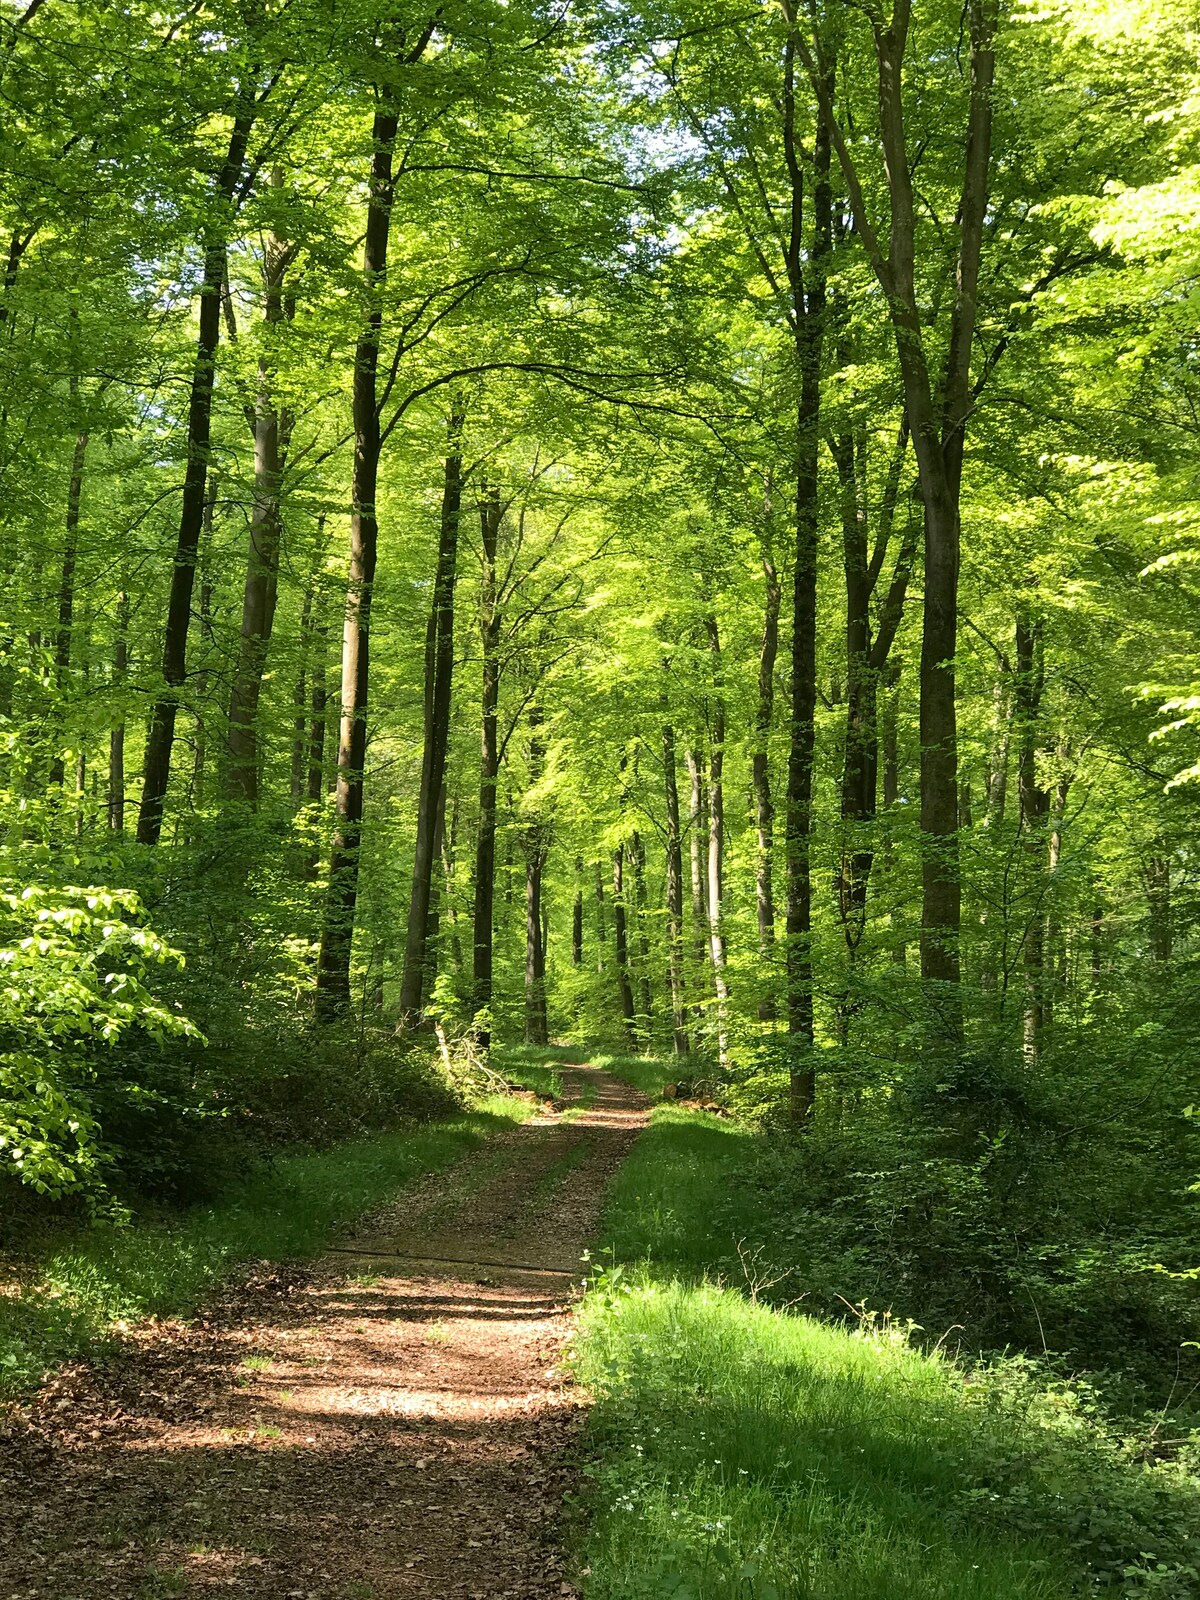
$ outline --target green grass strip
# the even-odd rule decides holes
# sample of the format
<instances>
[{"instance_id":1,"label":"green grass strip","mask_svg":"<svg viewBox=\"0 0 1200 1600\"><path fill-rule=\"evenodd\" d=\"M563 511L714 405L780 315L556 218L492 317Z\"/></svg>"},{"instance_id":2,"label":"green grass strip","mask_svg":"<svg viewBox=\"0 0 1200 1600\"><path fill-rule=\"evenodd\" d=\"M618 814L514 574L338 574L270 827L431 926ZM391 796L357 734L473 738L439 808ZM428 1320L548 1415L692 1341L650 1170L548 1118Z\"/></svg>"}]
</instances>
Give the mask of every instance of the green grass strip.
<instances>
[{"instance_id":1,"label":"green grass strip","mask_svg":"<svg viewBox=\"0 0 1200 1600\"><path fill-rule=\"evenodd\" d=\"M348 1141L324 1151L289 1154L253 1172L215 1205L195 1208L163 1221L76 1229L47 1244L7 1293L0 1293L0 1397L12 1397L35 1386L47 1371L70 1358L98 1354L123 1325L148 1316L186 1316L238 1262L249 1260L292 1261L315 1257L350 1222L414 1178L443 1169L492 1134L526 1119L531 1108L498 1095L451 1119Z\"/></svg>"},{"instance_id":2,"label":"green grass strip","mask_svg":"<svg viewBox=\"0 0 1200 1600\"><path fill-rule=\"evenodd\" d=\"M589 1418L592 1481L580 1565L586 1600L1056 1600L1069 1595L1155 1596L1189 1600L1200 1592L1200 1460L1151 1461L1090 1406L1086 1386L1071 1386L1019 1358L970 1372L940 1353L921 1351L884 1318L839 1327L760 1303L752 1254L744 1267L738 1240L770 1235L762 1202L745 1176L756 1135L699 1113L661 1105L610 1192L598 1270L581 1307L574 1365L596 1399Z\"/></svg>"}]
</instances>

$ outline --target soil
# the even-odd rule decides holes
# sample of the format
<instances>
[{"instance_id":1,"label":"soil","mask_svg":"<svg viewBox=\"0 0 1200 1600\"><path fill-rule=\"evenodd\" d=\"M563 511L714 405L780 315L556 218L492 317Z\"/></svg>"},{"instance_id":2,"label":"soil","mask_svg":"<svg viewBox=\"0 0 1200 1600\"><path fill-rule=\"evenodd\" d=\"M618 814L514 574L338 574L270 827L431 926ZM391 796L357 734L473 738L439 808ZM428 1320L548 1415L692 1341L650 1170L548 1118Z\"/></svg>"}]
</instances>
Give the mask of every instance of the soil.
<instances>
[{"instance_id":1,"label":"soil","mask_svg":"<svg viewBox=\"0 0 1200 1600\"><path fill-rule=\"evenodd\" d=\"M313 1267L250 1270L192 1323L160 1323L135 1330L115 1363L65 1370L13 1417L0 1439L0 1600L156 1600L164 1596L239 1595L259 1600L396 1600L413 1596L535 1600L576 1595L566 1543L569 1502L580 1490L578 1437L584 1400L561 1365L582 1252L595 1230L606 1184L645 1122L645 1097L594 1068L561 1067L567 1111L549 1111L489 1142L451 1170L413 1186L361 1223Z\"/></svg>"}]
</instances>

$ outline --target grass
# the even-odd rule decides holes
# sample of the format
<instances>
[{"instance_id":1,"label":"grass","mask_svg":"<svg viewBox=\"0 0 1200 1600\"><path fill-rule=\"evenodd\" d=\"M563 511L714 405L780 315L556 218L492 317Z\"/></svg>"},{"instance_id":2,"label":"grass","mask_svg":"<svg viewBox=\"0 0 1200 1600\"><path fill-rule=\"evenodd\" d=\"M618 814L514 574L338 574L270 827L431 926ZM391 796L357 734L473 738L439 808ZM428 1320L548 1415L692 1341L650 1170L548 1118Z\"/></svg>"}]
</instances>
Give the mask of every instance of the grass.
<instances>
[{"instance_id":1,"label":"grass","mask_svg":"<svg viewBox=\"0 0 1200 1600\"><path fill-rule=\"evenodd\" d=\"M982 1600L1063 1600L1070 1594L1190 1600L1200 1591L1200 1449L1156 1456L1108 1422L1084 1382L1070 1383L1021 1358L968 1370L939 1351L922 1351L884 1318L841 1327L762 1303L763 1287L737 1241L764 1232L763 1202L744 1178L757 1136L732 1124L664 1104L609 1193L602 1261L581 1308L575 1363L597 1401L590 1414L593 1486L581 1564L587 1600Z\"/></svg>"},{"instance_id":2,"label":"grass","mask_svg":"<svg viewBox=\"0 0 1200 1600\"><path fill-rule=\"evenodd\" d=\"M77 1229L45 1243L8 1293L0 1292L0 1399L34 1387L48 1370L73 1357L98 1354L127 1324L148 1316L186 1316L238 1262L247 1260L297 1261L318 1255L344 1226L413 1178L442 1169L492 1134L526 1118L529 1107L498 1095L451 1119L350 1141L324 1151L290 1154L253 1173L214 1205L184 1212L167 1221Z\"/></svg>"}]
</instances>

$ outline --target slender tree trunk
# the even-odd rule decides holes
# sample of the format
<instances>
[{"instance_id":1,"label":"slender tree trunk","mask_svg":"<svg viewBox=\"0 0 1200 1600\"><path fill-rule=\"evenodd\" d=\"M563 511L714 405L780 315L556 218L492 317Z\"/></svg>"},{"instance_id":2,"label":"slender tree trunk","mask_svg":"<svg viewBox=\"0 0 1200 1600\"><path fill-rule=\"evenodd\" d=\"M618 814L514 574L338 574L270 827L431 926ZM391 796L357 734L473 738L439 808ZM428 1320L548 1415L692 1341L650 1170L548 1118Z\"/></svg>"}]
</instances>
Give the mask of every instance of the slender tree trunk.
<instances>
[{"instance_id":1,"label":"slender tree trunk","mask_svg":"<svg viewBox=\"0 0 1200 1600\"><path fill-rule=\"evenodd\" d=\"M199 622L204 646L201 665L195 676L193 700L194 736L190 801L193 807L200 807L205 797L207 749L209 670L208 661L214 651L215 639L213 606L214 594L211 567L212 536L218 486L218 474L215 470L209 473L202 524L202 539L196 555L201 571L199 606Z\"/></svg>"},{"instance_id":2,"label":"slender tree trunk","mask_svg":"<svg viewBox=\"0 0 1200 1600\"><path fill-rule=\"evenodd\" d=\"M636 1048L637 1041L635 1027L636 1007L629 973L624 879L625 847L622 843L615 849L613 860L613 897L615 964L622 1019L631 1048Z\"/></svg>"},{"instance_id":3,"label":"slender tree trunk","mask_svg":"<svg viewBox=\"0 0 1200 1600\"><path fill-rule=\"evenodd\" d=\"M1016 625L1014 704L1016 728L1019 740L1018 769L1023 847L1027 862L1033 899L1025 920L1024 951L1025 994L1022 1032L1024 1056L1029 1065L1035 1065L1041 1050L1045 1016L1045 916L1043 898L1045 883L1042 869L1045 824L1049 807L1049 795L1037 782L1038 723L1044 675L1041 623L1021 612Z\"/></svg>"},{"instance_id":4,"label":"slender tree trunk","mask_svg":"<svg viewBox=\"0 0 1200 1600\"><path fill-rule=\"evenodd\" d=\"M571 958L573 967L580 968L583 962L584 914L584 902L582 876L583 868L582 858L577 856L575 862L576 887L572 911L572 925Z\"/></svg>"},{"instance_id":5,"label":"slender tree trunk","mask_svg":"<svg viewBox=\"0 0 1200 1600\"><path fill-rule=\"evenodd\" d=\"M774 1020L777 1008L772 986L775 954L775 912L773 878L774 810L769 771L769 742L773 718L775 665L778 651L778 626L782 593L779 577L769 548L761 555L765 582L764 620L759 659L758 691L752 773L756 823L756 910L764 989L759 998L757 1014L760 1021Z\"/></svg>"},{"instance_id":6,"label":"slender tree trunk","mask_svg":"<svg viewBox=\"0 0 1200 1600\"><path fill-rule=\"evenodd\" d=\"M709 946L714 978L716 1002L718 1059L722 1070L728 1066L728 1021L729 995L723 910L724 784L725 705L720 641L716 617L709 613L705 623L713 666L713 700L708 797L709 829L707 877L707 899L709 919Z\"/></svg>"},{"instance_id":7,"label":"slender tree trunk","mask_svg":"<svg viewBox=\"0 0 1200 1600\"><path fill-rule=\"evenodd\" d=\"M223 215L210 228L205 244L197 342L188 413L185 474L164 636L162 666L163 689L154 702L147 736L137 836L139 843L157 845L161 834L178 708L186 674L186 653L196 567L205 507L216 355L220 335L222 294L226 271L226 219L235 191L242 180L248 140L257 107L251 92L242 90L227 152L218 178L216 202Z\"/></svg>"},{"instance_id":8,"label":"slender tree trunk","mask_svg":"<svg viewBox=\"0 0 1200 1600\"><path fill-rule=\"evenodd\" d=\"M640 833L635 828L630 834L628 846L629 861L634 881L634 898L638 939L638 955L639 1029L645 1043L652 1033L653 999L650 972L650 946L647 925L647 900L645 882L645 853Z\"/></svg>"},{"instance_id":9,"label":"slender tree trunk","mask_svg":"<svg viewBox=\"0 0 1200 1600\"><path fill-rule=\"evenodd\" d=\"M475 864L473 933L473 1007L477 1018L490 1013L493 987L493 951L497 785L499 765L497 716L500 679L498 653L500 624L497 602L497 549L502 510L497 492L483 494L480 507L482 561L480 615L482 666L482 704L479 815ZM490 1022L476 1020L475 1034L483 1050L490 1048Z\"/></svg>"},{"instance_id":10,"label":"slender tree trunk","mask_svg":"<svg viewBox=\"0 0 1200 1600\"><path fill-rule=\"evenodd\" d=\"M381 292L385 275L394 192L393 153L399 118L389 102L381 101L375 113L372 134L373 151L362 268L369 309L357 340L352 385L354 442L349 569L342 647L341 704L335 804L336 817L318 963L316 1011L320 1020L330 1020L350 1010L350 970L356 909L363 814L369 678L370 622L378 546L377 487L382 444L377 386L382 315Z\"/></svg>"},{"instance_id":11,"label":"slender tree trunk","mask_svg":"<svg viewBox=\"0 0 1200 1600\"><path fill-rule=\"evenodd\" d=\"M263 277L266 350L259 358L254 429L254 493L244 587L238 658L231 688L228 717L226 783L228 796L256 810L259 797L258 711L275 614L283 528L280 490L291 425L289 416L275 403L272 346L288 318L283 284L291 251L286 240L269 233L264 244ZM277 170L272 176L273 187L282 187L282 176Z\"/></svg>"},{"instance_id":12,"label":"slender tree trunk","mask_svg":"<svg viewBox=\"0 0 1200 1600\"><path fill-rule=\"evenodd\" d=\"M117 597L111 679L117 714L110 732L108 802L109 829L120 837L125 831L125 745L126 723L124 701L129 665L128 634L130 609L128 592L122 588Z\"/></svg>"},{"instance_id":13,"label":"slender tree trunk","mask_svg":"<svg viewBox=\"0 0 1200 1600\"><path fill-rule=\"evenodd\" d=\"M821 367L826 315L825 268L831 242L830 148L823 123L816 140L813 236L806 284L803 265L802 187L794 154L791 161L794 210L790 251L796 366L800 391L795 423L795 554L792 617L791 696L785 849L787 877L787 1019L795 1053L790 1070L790 1107L793 1126L802 1126L811 1114L815 1099L813 974L811 940L812 910L811 836L816 697L816 628L819 531L818 472ZM794 105L789 59L787 94L790 121Z\"/></svg>"},{"instance_id":14,"label":"slender tree trunk","mask_svg":"<svg viewBox=\"0 0 1200 1600\"><path fill-rule=\"evenodd\" d=\"M545 980L545 937L543 903L543 878L549 847L549 825L543 816L535 816L525 830L522 842L526 865L526 915L525 1038L527 1043L545 1045L548 1038ZM531 789L535 789L543 776L545 764L545 747L541 731L543 719L541 709L536 700L529 705L529 777Z\"/></svg>"},{"instance_id":15,"label":"slender tree trunk","mask_svg":"<svg viewBox=\"0 0 1200 1600\"><path fill-rule=\"evenodd\" d=\"M883 869L890 879L895 867L895 852L892 831L892 816L900 794L899 711L901 663L895 662L889 664L885 681L886 690L880 722L883 768L883 802L888 819L883 831L882 846ZM907 949L897 913L893 911L890 919L893 932L891 955L894 965L906 965Z\"/></svg>"},{"instance_id":16,"label":"slender tree trunk","mask_svg":"<svg viewBox=\"0 0 1200 1600\"><path fill-rule=\"evenodd\" d=\"M672 1005L674 1053L681 1058L689 1053L684 967L683 884L679 802L677 781L675 730L669 721L665 721L662 732L664 764L666 819L666 886L668 978ZM664 692L664 712L668 709Z\"/></svg>"},{"instance_id":17,"label":"slender tree trunk","mask_svg":"<svg viewBox=\"0 0 1200 1600\"><path fill-rule=\"evenodd\" d=\"M84 469L89 437L87 431L79 431L74 443L66 509L64 550L60 573L57 628L55 638L55 723L61 722L64 701L69 687L75 603L75 584ZM52 787L61 790L65 780L65 759L61 748L56 748L52 760L49 780ZM57 742L61 746L61 732Z\"/></svg>"},{"instance_id":18,"label":"slender tree trunk","mask_svg":"<svg viewBox=\"0 0 1200 1600\"><path fill-rule=\"evenodd\" d=\"M607 926L605 910L604 879L601 863L597 860L595 864L595 888L597 943L597 973L603 973L605 969L605 946L607 942Z\"/></svg>"},{"instance_id":19,"label":"slender tree trunk","mask_svg":"<svg viewBox=\"0 0 1200 1600\"><path fill-rule=\"evenodd\" d=\"M545 986L545 951L543 941L542 908L542 883L545 857L539 841L526 853L526 890L525 1043L544 1046L548 1041L548 1033Z\"/></svg>"},{"instance_id":20,"label":"slender tree trunk","mask_svg":"<svg viewBox=\"0 0 1200 1600\"><path fill-rule=\"evenodd\" d=\"M706 860L708 833L708 822L703 783L701 759L697 751L689 748L685 755L689 778L689 844L693 951L698 983L701 977L708 954L709 927L708 922Z\"/></svg>"},{"instance_id":21,"label":"slender tree trunk","mask_svg":"<svg viewBox=\"0 0 1200 1600\"><path fill-rule=\"evenodd\" d=\"M452 701L454 602L462 492L462 409L456 405L448 418L448 451L445 463L439 542L431 610L428 624L425 669L425 730L412 883L400 1001L402 1023L412 1026L419 1019L426 985L426 931L430 909L436 853L436 820L443 798Z\"/></svg>"}]
</instances>

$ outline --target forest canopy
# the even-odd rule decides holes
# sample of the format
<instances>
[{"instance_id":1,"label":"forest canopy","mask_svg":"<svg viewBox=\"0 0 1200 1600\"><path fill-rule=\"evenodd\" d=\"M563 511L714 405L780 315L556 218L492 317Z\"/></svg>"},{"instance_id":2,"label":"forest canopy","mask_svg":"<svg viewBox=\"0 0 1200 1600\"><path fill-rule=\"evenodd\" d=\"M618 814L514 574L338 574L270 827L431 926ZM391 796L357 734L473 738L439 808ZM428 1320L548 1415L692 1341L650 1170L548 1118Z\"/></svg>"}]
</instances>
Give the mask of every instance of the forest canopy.
<instances>
[{"instance_id":1,"label":"forest canopy","mask_svg":"<svg viewBox=\"0 0 1200 1600\"><path fill-rule=\"evenodd\" d=\"M185 4L5 0L0 10L0 804L0 1188L109 1209L139 1194L197 1195L231 1153L383 1123L437 1100L429 1040L455 1070L484 1070L493 1041L600 1041L628 1053L675 1052L680 1083L710 1084L783 1137L779 1213L797 1215L805 1191L844 1219L843 1267L886 1211L904 1282L935 1281L973 1227L1017 1243L969 1257L1002 1334L1023 1316L1012 1261L1073 1319L1105 1295L1143 1332L1185 1293L1195 1174L1200 390L1200 18L1190 1L747 3L743 0L385 4L377 0L198 0Z\"/></svg>"}]
</instances>

